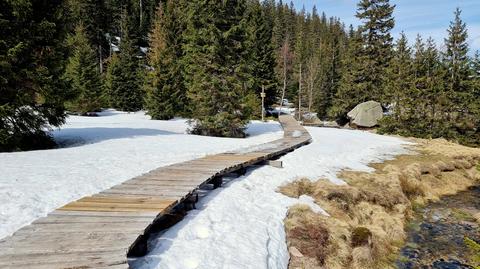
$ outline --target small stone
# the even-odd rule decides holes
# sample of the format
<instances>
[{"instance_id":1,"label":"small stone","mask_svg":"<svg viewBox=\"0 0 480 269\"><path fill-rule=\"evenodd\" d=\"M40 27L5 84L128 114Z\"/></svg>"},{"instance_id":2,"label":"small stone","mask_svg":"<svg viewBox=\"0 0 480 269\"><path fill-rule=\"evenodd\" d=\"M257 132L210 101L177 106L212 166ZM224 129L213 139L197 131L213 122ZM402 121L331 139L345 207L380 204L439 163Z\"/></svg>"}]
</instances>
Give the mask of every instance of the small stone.
<instances>
[{"instance_id":1,"label":"small stone","mask_svg":"<svg viewBox=\"0 0 480 269\"><path fill-rule=\"evenodd\" d=\"M295 247L290 247L289 250L289 254L290 252L291 256L299 258L303 257L303 254Z\"/></svg>"}]
</instances>

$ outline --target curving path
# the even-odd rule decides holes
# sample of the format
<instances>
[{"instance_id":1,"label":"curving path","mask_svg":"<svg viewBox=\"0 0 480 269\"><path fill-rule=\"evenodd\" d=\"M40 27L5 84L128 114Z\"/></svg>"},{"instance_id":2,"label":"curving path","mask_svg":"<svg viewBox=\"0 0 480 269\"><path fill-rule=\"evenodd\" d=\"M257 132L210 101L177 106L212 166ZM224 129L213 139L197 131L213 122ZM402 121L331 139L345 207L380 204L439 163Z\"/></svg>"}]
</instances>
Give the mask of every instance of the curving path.
<instances>
[{"instance_id":1,"label":"curving path","mask_svg":"<svg viewBox=\"0 0 480 269\"><path fill-rule=\"evenodd\" d=\"M152 224L161 217L171 212L174 207L192 198L196 190L208 183L221 184L221 176L270 159L289 152L311 142L311 138L307 131L290 116L280 116L279 120L284 130L284 138L237 152L228 152L159 168L92 196L84 198L66 205L16 232L13 236L0 240L0 268L43 268L47 269L128 268L127 254L136 243L144 239L143 236Z\"/></svg>"}]
</instances>

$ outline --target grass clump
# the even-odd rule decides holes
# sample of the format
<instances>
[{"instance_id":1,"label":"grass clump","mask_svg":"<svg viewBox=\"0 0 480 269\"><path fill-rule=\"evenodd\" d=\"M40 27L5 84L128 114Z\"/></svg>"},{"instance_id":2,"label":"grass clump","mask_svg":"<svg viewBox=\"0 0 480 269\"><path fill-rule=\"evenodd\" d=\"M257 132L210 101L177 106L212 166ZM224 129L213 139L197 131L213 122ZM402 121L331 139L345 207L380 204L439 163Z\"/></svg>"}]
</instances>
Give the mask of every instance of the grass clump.
<instances>
[{"instance_id":1,"label":"grass clump","mask_svg":"<svg viewBox=\"0 0 480 269\"><path fill-rule=\"evenodd\" d=\"M306 223L302 226L297 226L291 229L289 233L290 238L294 238L298 242L297 247L302 254L316 258L320 265L324 265L327 254L327 251L329 243L329 235L328 231L322 224L318 223Z\"/></svg>"},{"instance_id":2,"label":"grass clump","mask_svg":"<svg viewBox=\"0 0 480 269\"><path fill-rule=\"evenodd\" d=\"M314 184L308 179L302 179L297 181L296 181L286 186L280 187L279 191L284 194L290 197L294 197L297 198L303 195L308 195L310 196L314 194Z\"/></svg>"}]
</instances>

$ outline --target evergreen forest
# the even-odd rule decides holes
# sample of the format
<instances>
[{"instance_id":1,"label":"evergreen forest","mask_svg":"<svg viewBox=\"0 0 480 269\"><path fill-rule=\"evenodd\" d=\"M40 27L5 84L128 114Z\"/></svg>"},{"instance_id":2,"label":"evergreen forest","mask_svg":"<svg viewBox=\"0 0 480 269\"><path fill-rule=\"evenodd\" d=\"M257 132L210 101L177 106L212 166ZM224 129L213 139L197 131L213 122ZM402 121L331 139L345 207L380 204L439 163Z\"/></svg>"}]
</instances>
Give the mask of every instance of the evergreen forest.
<instances>
[{"instance_id":1,"label":"evergreen forest","mask_svg":"<svg viewBox=\"0 0 480 269\"><path fill-rule=\"evenodd\" d=\"M177 117L189 117L193 134L245 138L245 127L249 120L257 118L261 115L261 88L266 92L265 106L280 105L285 98L294 104L300 118L306 113L315 113L322 120L346 122L346 114L359 103L371 100L379 101L387 114L380 123L379 132L426 138L444 138L475 146L480 145L480 52L471 51L468 32L460 9L454 10L442 45L427 36L418 35L415 40L408 40L404 33L396 40L391 32L395 28L394 5L388 0L359 0L356 14L361 26L344 25L340 18L330 17L315 6L312 10L296 9L292 3L272 0L76 0L2 0L0 4L0 152L48 148L55 145L47 131L63 125L68 113L89 116L107 107L129 112L144 110L155 120L167 120Z\"/></svg>"}]
</instances>

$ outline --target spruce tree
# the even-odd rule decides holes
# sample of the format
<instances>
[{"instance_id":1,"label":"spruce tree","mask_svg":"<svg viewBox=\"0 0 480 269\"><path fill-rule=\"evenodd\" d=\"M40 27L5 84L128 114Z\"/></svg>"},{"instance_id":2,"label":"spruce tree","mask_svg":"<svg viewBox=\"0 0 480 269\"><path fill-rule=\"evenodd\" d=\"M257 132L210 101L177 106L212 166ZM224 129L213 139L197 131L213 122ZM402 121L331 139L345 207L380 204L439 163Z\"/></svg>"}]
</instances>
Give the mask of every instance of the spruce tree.
<instances>
[{"instance_id":1,"label":"spruce tree","mask_svg":"<svg viewBox=\"0 0 480 269\"><path fill-rule=\"evenodd\" d=\"M447 72L446 75L446 87L449 92L450 101L446 119L450 124L450 133L457 133L463 140L466 137L473 136L478 120L475 112L477 107L476 103L474 90L472 86L472 79L470 65L470 60L468 56L469 47L467 42L468 36L466 25L461 18L461 10L457 8L454 14L455 18L450 24L448 31L448 36L445 40L445 44L446 50L444 55L444 59Z\"/></svg>"},{"instance_id":2,"label":"spruce tree","mask_svg":"<svg viewBox=\"0 0 480 269\"><path fill-rule=\"evenodd\" d=\"M335 96L338 90L342 73L343 57L345 53L346 40L343 26L337 19L331 19L329 26L321 24L320 26L323 38L319 42L317 52L319 59L319 73L317 81L316 92L315 96L316 110L320 118L326 118L333 104ZM346 58L345 64L350 64Z\"/></svg>"},{"instance_id":3,"label":"spruce tree","mask_svg":"<svg viewBox=\"0 0 480 269\"><path fill-rule=\"evenodd\" d=\"M256 93L257 99L259 99L262 87L264 87L266 95L265 104L266 106L270 106L275 102L277 82L275 76L275 64L274 50L272 42L272 28L271 28L259 2L255 0L249 3L246 14L247 26L246 33L247 65L250 73L248 87Z\"/></svg>"},{"instance_id":4,"label":"spruce tree","mask_svg":"<svg viewBox=\"0 0 480 269\"><path fill-rule=\"evenodd\" d=\"M390 33L395 24L393 13L395 5L391 5L389 0L361 0L358 5L356 17L360 19L363 23L360 28L364 45L362 54L364 54L363 69L364 82L366 89L365 93L368 95L361 99L371 99L385 103L389 101L385 99L386 72L392 55L393 39Z\"/></svg>"},{"instance_id":5,"label":"spruce tree","mask_svg":"<svg viewBox=\"0 0 480 269\"><path fill-rule=\"evenodd\" d=\"M480 51L477 50L471 62L471 70L473 86L472 85L475 98L479 103L480 101Z\"/></svg>"},{"instance_id":6,"label":"spruce tree","mask_svg":"<svg viewBox=\"0 0 480 269\"><path fill-rule=\"evenodd\" d=\"M363 51L363 42L360 31L355 31L351 25L350 28L346 54L343 59L344 63L343 64L342 75L339 84L332 106L329 110L329 116L335 119L345 120L346 114L358 104L369 100L371 95L371 83L365 75L364 72L364 63L368 60Z\"/></svg>"},{"instance_id":7,"label":"spruce tree","mask_svg":"<svg viewBox=\"0 0 480 269\"><path fill-rule=\"evenodd\" d=\"M146 107L150 116L154 119L163 120L167 120L181 114L185 111L186 99L182 70L180 60L182 56L181 35L184 27L181 21L180 14L179 5L177 1L169 0L159 5L155 22L150 37L150 49L148 55L148 66L153 69L147 73L145 89L147 93L146 102Z\"/></svg>"},{"instance_id":8,"label":"spruce tree","mask_svg":"<svg viewBox=\"0 0 480 269\"><path fill-rule=\"evenodd\" d=\"M118 62L116 58L110 63L106 82L108 98L111 106L116 109L132 112L142 109L143 103L143 91L141 87L141 73L138 55L138 48L130 35L129 24L131 21L127 20L127 15L123 14L123 30L120 45L120 51L118 57Z\"/></svg>"},{"instance_id":9,"label":"spruce tree","mask_svg":"<svg viewBox=\"0 0 480 269\"><path fill-rule=\"evenodd\" d=\"M396 120L401 122L403 111L408 105L411 92L413 85L414 76L413 71L412 53L410 47L409 47L407 38L403 32L402 33L395 46L394 56L393 57L388 70L387 70L389 78L386 87L386 96L388 100L390 100L393 107L392 111Z\"/></svg>"},{"instance_id":10,"label":"spruce tree","mask_svg":"<svg viewBox=\"0 0 480 269\"><path fill-rule=\"evenodd\" d=\"M184 32L185 43L184 48L185 53L184 60L188 95L192 109L193 120L192 125L192 132L197 134L217 136L240 137L245 137L245 125L249 116L245 111L244 100L245 96L243 78L247 77L245 39L246 23L244 18L245 6L245 0L205 1L196 0L188 2L188 21L187 28Z\"/></svg>"},{"instance_id":11,"label":"spruce tree","mask_svg":"<svg viewBox=\"0 0 480 269\"><path fill-rule=\"evenodd\" d=\"M468 87L467 82L469 78L468 45L467 41L468 35L466 25L461 18L461 10L457 8L454 14L455 16L454 21L451 22L448 31L448 36L445 40L446 51L444 57L448 71L448 88L453 92L459 93L468 91Z\"/></svg>"},{"instance_id":12,"label":"spruce tree","mask_svg":"<svg viewBox=\"0 0 480 269\"><path fill-rule=\"evenodd\" d=\"M68 102L68 109L83 114L98 111L101 109L102 102L101 98L102 94L102 83L96 57L96 53L90 46L89 41L86 35L84 27L80 24L75 31L75 35L70 38L70 46L72 50L72 55L68 61L65 76L66 80L69 82L71 89L72 101Z\"/></svg>"},{"instance_id":13,"label":"spruce tree","mask_svg":"<svg viewBox=\"0 0 480 269\"><path fill-rule=\"evenodd\" d=\"M65 53L64 41L67 32L64 19L66 15L63 1L59 0L41 1L27 1L14 0L10 1L0 1L0 141L0 151L19 150L42 148L52 144L44 130L50 126L60 126L65 120L64 105L66 94L64 81L62 77L65 67L64 57Z\"/></svg>"},{"instance_id":14,"label":"spruce tree","mask_svg":"<svg viewBox=\"0 0 480 269\"><path fill-rule=\"evenodd\" d=\"M448 131L445 125L446 122L444 117L445 113L444 108L448 101L443 85L444 70L440 60L440 54L433 39L429 38L427 41L425 50L423 56L423 79L418 81L422 81L423 86L420 90L420 94L416 101L416 106L422 110L417 112L420 116L420 128L424 134L427 134L431 137L438 137L442 136L449 137Z\"/></svg>"},{"instance_id":15,"label":"spruce tree","mask_svg":"<svg viewBox=\"0 0 480 269\"><path fill-rule=\"evenodd\" d=\"M86 0L80 1L74 0L66 1L70 11L71 19L70 19L74 26L72 27L74 31L77 25L83 25L85 34L87 37L90 44L96 55L97 64L99 67L101 72L103 72L104 59L106 59L109 44L106 38L106 34L110 29L108 18L108 14L111 12L108 8L107 4L105 0Z\"/></svg>"}]
</instances>

